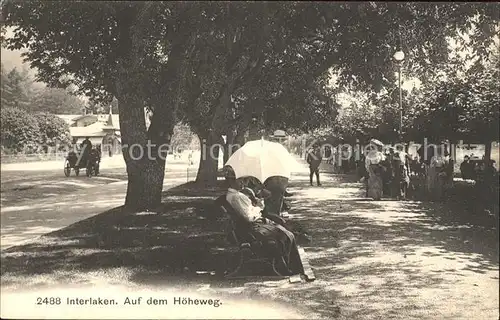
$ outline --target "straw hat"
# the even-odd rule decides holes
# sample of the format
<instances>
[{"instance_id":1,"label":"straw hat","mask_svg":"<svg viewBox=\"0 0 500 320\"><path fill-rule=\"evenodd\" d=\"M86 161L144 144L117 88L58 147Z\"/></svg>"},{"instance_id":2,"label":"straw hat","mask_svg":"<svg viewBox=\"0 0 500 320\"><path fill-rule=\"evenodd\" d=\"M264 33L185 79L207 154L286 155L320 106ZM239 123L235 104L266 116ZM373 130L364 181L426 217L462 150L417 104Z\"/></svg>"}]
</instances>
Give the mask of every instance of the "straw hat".
<instances>
[{"instance_id":1,"label":"straw hat","mask_svg":"<svg viewBox=\"0 0 500 320\"><path fill-rule=\"evenodd\" d=\"M241 193L245 194L246 195L252 199L254 199L256 196L253 190L247 187L245 187L245 189L244 187L242 191L241 189Z\"/></svg>"},{"instance_id":2,"label":"straw hat","mask_svg":"<svg viewBox=\"0 0 500 320\"><path fill-rule=\"evenodd\" d=\"M375 139L371 139L370 142L370 144L373 144L377 146L383 147L384 146L384 142L383 144L380 140Z\"/></svg>"}]
</instances>

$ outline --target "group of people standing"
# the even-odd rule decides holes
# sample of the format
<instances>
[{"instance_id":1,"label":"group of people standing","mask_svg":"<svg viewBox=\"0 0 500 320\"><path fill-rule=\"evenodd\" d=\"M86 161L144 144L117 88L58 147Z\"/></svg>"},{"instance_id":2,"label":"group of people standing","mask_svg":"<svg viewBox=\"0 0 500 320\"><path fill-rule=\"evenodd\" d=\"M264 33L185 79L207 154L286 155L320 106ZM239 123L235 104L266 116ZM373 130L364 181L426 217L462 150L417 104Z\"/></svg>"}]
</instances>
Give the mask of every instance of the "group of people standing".
<instances>
[{"instance_id":1,"label":"group of people standing","mask_svg":"<svg viewBox=\"0 0 500 320\"><path fill-rule=\"evenodd\" d=\"M384 143L374 139L371 142L371 149L363 156L364 160L364 164L361 168L365 170L362 175L366 182L367 189L366 196L375 200L379 200L384 197L396 198L398 200L406 198L408 189L410 184L410 167L409 169L410 158L407 153L403 150L392 147L388 147L384 149Z\"/></svg>"},{"instance_id":2,"label":"group of people standing","mask_svg":"<svg viewBox=\"0 0 500 320\"><path fill-rule=\"evenodd\" d=\"M343 168L344 173L348 173L351 162L359 170L360 176L367 182L367 197L378 200L384 197L391 197L401 199L405 199L409 185L410 171L410 160L407 154L402 150L397 150L392 147L387 147L384 154L384 144L377 140L372 139L371 144L372 148L366 155L361 152L352 157L349 150L341 150L342 158L340 162ZM314 176L316 176L316 182L318 186L321 186L319 175L319 168L323 158L322 150L319 144L315 144L307 153L306 160L309 165L310 172L310 185L313 186ZM334 154L330 152L330 157Z\"/></svg>"},{"instance_id":3,"label":"group of people standing","mask_svg":"<svg viewBox=\"0 0 500 320\"><path fill-rule=\"evenodd\" d=\"M426 151L422 146L417 152L419 157L412 157L407 153L403 144L394 146L388 145L373 138L364 152L354 150L348 154L342 154L342 161L353 164L356 168L361 179L366 184L366 197L376 200L387 198L402 200L406 199L415 189L422 189L429 200L438 200L443 198L447 186L451 184L453 177L453 164L445 144L428 146ZM312 187L314 175L316 177L317 186L321 185L319 177L319 167L323 158L319 144L315 144L312 149L308 151L306 158L310 171L310 183Z\"/></svg>"},{"instance_id":4,"label":"group of people standing","mask_svg":"<svg viewBox=\"0 0 500 320\"><path fill-rule=\"evenodd\" d=\"M406 153L401 145L400 149L388 146L377 140L372 140L370 144L376 147L368 153L365 160L367 175L367 197L379 200L383 197L395 198L399 200L407 197L410 190L415 190L419 188L425 193L425 197L429 200L441 200L444 196L446 189L451 185L453 178L453 162L447 149L446 144L436 145L431 145L425 148L422 146L417 150L418 158L413 158Z\"/></svg>"}]
</instances>

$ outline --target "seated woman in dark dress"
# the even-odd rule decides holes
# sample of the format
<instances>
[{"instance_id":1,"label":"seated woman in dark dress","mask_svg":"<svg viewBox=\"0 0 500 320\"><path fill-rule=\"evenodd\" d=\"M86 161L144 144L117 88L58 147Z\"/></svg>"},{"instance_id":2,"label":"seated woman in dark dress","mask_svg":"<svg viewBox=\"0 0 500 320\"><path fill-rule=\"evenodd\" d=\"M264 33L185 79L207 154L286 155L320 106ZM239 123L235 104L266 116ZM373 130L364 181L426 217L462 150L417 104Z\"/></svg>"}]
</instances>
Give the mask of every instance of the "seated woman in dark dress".
<instances>
[{"instance_id":1,"label":"seated woman in dark dress","mask_svg":"<svg viewBox=\"0 0 500 320\"><path fill-rule=\"evenodd\" d=\"M264 218L262 205L253 205L251 198L242 192L241 181L233 179L228 181L229 185L228 191L226 197L227 202L237 214L251 226L252 232L265 238L269 238L277 242L285 264L290 274L304 274L304 270L297 247L294 234L280 224L268 219ZM251 189L243 191L251 194Z\"/></svg>"}]
</instances>

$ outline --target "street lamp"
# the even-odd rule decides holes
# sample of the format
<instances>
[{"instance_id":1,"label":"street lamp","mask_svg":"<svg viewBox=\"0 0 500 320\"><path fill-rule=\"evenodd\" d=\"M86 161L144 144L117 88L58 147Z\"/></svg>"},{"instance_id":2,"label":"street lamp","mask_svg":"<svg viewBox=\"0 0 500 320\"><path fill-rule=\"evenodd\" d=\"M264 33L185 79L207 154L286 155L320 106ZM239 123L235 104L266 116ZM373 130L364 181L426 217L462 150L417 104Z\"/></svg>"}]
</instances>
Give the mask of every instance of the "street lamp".
<instances>
[{"instance_id":1,"label":"street lamp","mask_svg":"<svg viewBox=\"0 0 500 320\"><path fill-rule=\"evenodd\" d=\"M259 132L257 126L257 120L258 120L256 116L253 116L252 118L252 122L249 131L249 137L248 137L250 141L253 140L257 140L258 138L258 134Z\"/></svg>"},{"instance_id":2,"label":"street lamp","mask_svg":"<svg viewBox=\"0 0 500 320\"><path fill-rule=\"evenodd\" d=\"M401 76L401 69L402 63L405 57L405 56L404 52L399 49L400 50L396 51L393 57L396 62L398 65L398 72L399 92L399 102L400 120L399 131L400 139L402 139L403 121L403 110L402 97Z\"/></svg>"}]
</instances>

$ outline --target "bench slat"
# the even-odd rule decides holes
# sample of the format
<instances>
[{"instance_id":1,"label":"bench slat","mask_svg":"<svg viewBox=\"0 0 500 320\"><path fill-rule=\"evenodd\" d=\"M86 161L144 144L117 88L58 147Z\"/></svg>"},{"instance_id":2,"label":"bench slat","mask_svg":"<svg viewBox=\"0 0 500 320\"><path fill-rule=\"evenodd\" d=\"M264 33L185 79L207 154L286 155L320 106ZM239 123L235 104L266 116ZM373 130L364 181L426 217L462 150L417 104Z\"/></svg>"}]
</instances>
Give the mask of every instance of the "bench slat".
<instances>
[{"instance_id":1,"label":"bench slat","mask_svg":"<svg viewBox=\"0 0 500 320\"><path fill-rule=\"evenodd\" d=\"M302 247L298 247L298 250L301 261L304 268L304 272L306 277L308 281L314 281L316 278L314 273L310 265L305 251Z\"/></svg>"}]
</instances>

